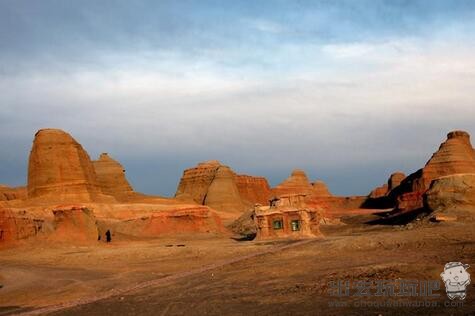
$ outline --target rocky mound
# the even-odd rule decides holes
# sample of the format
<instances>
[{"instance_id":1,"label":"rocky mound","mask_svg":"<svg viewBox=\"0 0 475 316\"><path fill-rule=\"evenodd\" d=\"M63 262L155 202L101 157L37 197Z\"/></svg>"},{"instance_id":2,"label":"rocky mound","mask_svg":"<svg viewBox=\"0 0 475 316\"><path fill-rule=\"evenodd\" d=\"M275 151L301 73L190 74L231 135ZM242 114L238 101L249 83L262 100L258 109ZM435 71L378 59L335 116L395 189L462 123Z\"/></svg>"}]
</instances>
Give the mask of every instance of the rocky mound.
<instances>
[{"instance_id":1,"label":"rocky mound","mask_svg":"<svg viewBox=\"0 0 475 316\"><path fill-rule=\"evenodd\" d=\"M94 168L87 153L78 142L65 132L57 129L42 129L37 132L34 139L29 159L27 192L29 199L36 198L42 198L50 202L53 201L78 202L97 201L106 199L101 190L96 175ZM114 200L111 196L109 201Z\"/></svg>"},{"instance_id":2,"label":"rocky mound","mask_svg":"<svg viewBox=\"0 0 475 316\"><path fill-rule=\"evenodd\" d=\"M470 142L470 137L468 133L463 131L454 131L448 133L446 141L441 144L438 150L432 156L423 168L405 178L398 187L392 190L391 196L397 200L397 208L402 211L408 211L423 208L423 195L429 188L431 183L434 179L450 175L465 173L475 173L475 152Z\"/></svg>"},{"instance_id":3,"label":"rocky mound","mask_svg":"<svg viewBox=\"0 0 475 316\"><path fill-rule=\"evenodd\" d=\"M312 194L314 189L312 185L309 181L304 171L300 169L296 169L292 171L290 176L281 183L272 189L272 194L276 196L286 195L293 194L303 194L308 195Z\"/></svg>"},{"instance_id":4,"label":"rocky mound","mask_svg":"<svg viewBox=\"0 0 475 316\"><path fill-rule=\"evenodd\" d=\"M425 193L424 200L425 207L432 211L434 218L438 220L457 219L465 221L475 219L475 174L456 174L454 175L446 176L435 179L432 181L430 189Z\"/></svg>"},{"instance_id":5,"label":"rocky mound","mask_svg":"<svg viewBox=\"0 0 475 316\"><path fill-rule=\"evenodd\" d=\"M54 215L54 233L49 236L50 239L59 242L77 243L94 242L98 240L98 229L96 223L96 219L93 212L87 208L82 206L70 206L58 208L52 211Z\"/></svg>"},{"instance_id":6,"label":"rocky mound","mask_svg":"<svg viewBox=\"0 0 475 316\"><path fill-rule=\"evenodd\" d=\"M3 185L0 185L0 201L8 201L12 200L25 199L27 196L27 192L26 187L16 187L14 188Z\"/></svg>"},{"instance_id":7,"label":"rocky mound","mask_svg":"<svg viewBox=\"0 0 475 316\"><path fill-rule=\"evenodd\" d=\"M127 180L125 174L125 170L121 164L117 161L112 158L106 153L102 153L97 161L92 161L97 178L98 183L103 193L113 196L119 200L126 200L134 194L133 189Z\"/></svg>"},{"instance_id":8,"label":"rocky mound","mask_svg":"<svg viewBox=\"0 0 475 316\"><path fill-rule=\"evenodd\" d=\"M327 186L323 181L319 180L316 181L312 183L313 190L312 195L317 196L324 197L328 197L332 196L332 195Z\"/></svg>"},{"instance_id":9,"label":"rocky mound","mask_svg":"<svg viewBox=\"0 0 475 316\"><path fill-rule=\"evenodd\" d=\"M231 223L228 227L233 233L244 237L248 239L253 239L257 233L257 227L253 217L254 211L253 209L245 212L237 219Z\"/></svg>"}]
</instances>

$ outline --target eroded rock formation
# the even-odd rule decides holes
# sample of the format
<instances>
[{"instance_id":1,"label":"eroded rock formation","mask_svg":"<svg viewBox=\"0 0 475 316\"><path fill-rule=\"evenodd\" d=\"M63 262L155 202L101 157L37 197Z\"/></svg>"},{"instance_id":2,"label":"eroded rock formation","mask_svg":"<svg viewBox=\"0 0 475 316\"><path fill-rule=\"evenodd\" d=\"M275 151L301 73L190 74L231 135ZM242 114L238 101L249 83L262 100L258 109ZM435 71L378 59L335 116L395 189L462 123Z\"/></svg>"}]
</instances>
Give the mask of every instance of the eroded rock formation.
<instances>
[{"instance_id":1,"label":"eroded rock formation","mask_svg":"<svg viewBox=\"0 0 475 316\"><path fill-rule=\"evenodd\" d=\"M98 240L98 230L95 217L93 211L83 206L67 206L52 210L54 217L54 233L49 236L52 239L58 242L79 243L90 242L94 242Z\"/></svg>"},{"instance_id":2,"label":"eroded rock formation","mask_svg":"<svg viewBox=\"0 0 475 316\"><path fill-rule=\"evenodd\" d=\"M423 195L429 188L432 181L437 178L445 176L463 173L475 173L475 152L470 142L470 137L468 133L463 131L455 131L448 133L446 141L441 144L438 150L432 156L423 168L410 175L403 180L398 187L391 191L391 195L397 199L397 208L402 211L408 211L423 208Z\"/></svg>"},{"instance_id":3,"label":"eroded rock formation","mask_svg":"<svg viewBox=\"0 0 475 316\"><path fill-rule=\"evenodd\" d=\"M437 219L456 219L466 221L475 219L475 174L471 173L472 174L456 174L437 178L432 181L430 189L424 194L424 203L427 208L435 213L432 215Z\"/></svg>"},{"instance_id":4,"label":"eroded rock formation","mask_svg":"<svg viewBox=\"0 0 475 316\"><path fill-rule=\"evenodd\" d=\"M44 226L44 219L28 212L24 210L0 209L0 246L9 245L18 241L37 236L39 234L45 231Z\"/></svg>"},{"instance_id":5,"label":"eroded rock formation","mask_svg":"<svg viewBox=\"0 0 475 316\"><path fill-rule=\"evenodd\" d=\"M392 191L394 189L399 186L402 181L406 178L406 175L402 172L396 172L392 174L388 180L388 192Z\"/></svg>"},{"instance_id":6,"label":"eroded rock formation","mask_svg":"<svg viewBox=\"0 0 475 316\"><path fill-rule=\"evenodd\" d=\"M9 192L1 196L7 200L0 202L0 246L14 244L15 241L40 238L45 241L85 242L97 241L99 231L111 230L123 239L128 236L141 237L152 237L164 234L191 233L222 233L224 229L221 220L215 211L205 206L199 206L156 196L148 196L133 191L125 177L123 167L116 161L106 155L102 155L93 165L86 151L69 134L57 129L43 129L36 133L30 155L27 192L21 200L21 188L13 195ZM219 188L213 188L211 194L211 200L219 202ZM225 170L217 176L223 182L226 178ZM3 192L8 189L2 188Z\"/></svg>"},{"instance_id":7,"label":"eroded rock formation","mask_svg":"<svg viewBox=\"0 0 475 316\"><path fill-rule=\"evenodd\" d=\"M0 185L0 201L8 201L12 200L25 199L27 196L27 192L26 187L14 187L16 188L9 187L5 185Z\"/></svg>"},{"instance_id":8,"label":"eroded rock formation","mask_svg":"<svg viewBox=\"0 0 475 316\"><path fill-rule=\"evenodd\" d=\"M276 196L286 195L291 194L303 194L308 195L312 194L314 189L308 179L304 171L300 169L296 169L292 171L290 176L281 183L272 189L272 194Z\"/></svg>"},{"instance_id":9,"label":"eroded rock formation","mask_svg":"<svg viewBox=\"0 0 475 316\"><path fill-rule=\"evenodd\" d=\"M271 191L270 187L266 178L246 175L236 175L236 184L238 188L241 197L245 200L253 204L258 203L264 205L268 204L271 196Z\"/></svg>"},{"instance_id":10,"label":"eroded rock formation","mask_svg":"<svg viewBox=\"0 0 475 316\"><path fill-rule=\"evenodd\" d=\"M113 196L119 200L127 200L133 196L134 192L125 175L125 170L120 163L112 158L106 153L102 153L99 158L100 159L92 161L97 178L98 183L103 193Z\"/></svg>"},{"instance_id":11,"label":"eroded rock formation","mask_svg":"<svg viewBox=\"0 0 475 316\"><path fill-rule=\"evenodd\" d=\"M203 204L215 209L226 212L243 212L246 207L240 196L235 179L235 175L229 167L225 166L220 166L216 171L214 178L209 187Z\"/></svg>"},{"instance_id":12,"label":"eroded rock formation","mask_svg":"<svg viewBox=\"0 0 475 316\"><path fill-rule=\"evenodd\" d=\"M77 202L97 201L107 199L102 193L93 166L87 153L78 142L65 132L57 129L41 129L36 134L30 154L28 172L28 181L27 190L29 199L36 198L41 198L50 202L54 201Z\"/></svg>"},{"instance_id":13,"label":"eroded rock formation","mask_svg":"<svg viewBox=\"0 0 475 316\"><path fill-rule=\"evenodd\" d=\"M328 197L332 196L332 195L324 181L318 180L312 183L313 190L312 195L322 197Z\"/></svg>"},{"instance_id":14,"label":"eroded rock formation","mask_svg":"<svg viewBox=\"0 0 475 316\"><path fill-rule=\"evenodd\" d=\"M221 166L220 162L216 160L212 160L199 163L196 167L190 168L185 170L178 186L177 191L175 195L176 198L187 199L191 199L195 202L200 205L204 205L204 201L209 188L211 184L214 179L217 169Z\"/></svg>"},{"instance_id":15,"label":"eroded rock formation","mask_svg":"<svg viewBox=\"0 0 475 316\"><path fill-rule=\"evenodd\" d=\"M245 175L238 175L228 167L215 160L199 163L196 167L190 168L185 170L178 186L175 197L183 201L192 201L200 205L205 205L217 210L225 212L242 212L252 207L255 203L267 204L271 195L271 191L266 179L262 177L257 177Z\"/></svg>"}]
</instances>

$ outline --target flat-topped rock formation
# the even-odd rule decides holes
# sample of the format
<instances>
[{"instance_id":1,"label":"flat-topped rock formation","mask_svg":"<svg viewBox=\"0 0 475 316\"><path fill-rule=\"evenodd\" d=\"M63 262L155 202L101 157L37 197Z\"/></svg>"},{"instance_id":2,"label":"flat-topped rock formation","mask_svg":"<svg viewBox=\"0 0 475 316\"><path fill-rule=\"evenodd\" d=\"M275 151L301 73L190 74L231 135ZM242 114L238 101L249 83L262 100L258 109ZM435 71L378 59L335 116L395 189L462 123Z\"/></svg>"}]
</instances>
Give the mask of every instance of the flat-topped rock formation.
<instances>
[{"instance_id":1,"label":"flat-topped rock formation","mask_svg":"<svg viewBox=\"0 0 475 316\"><path fill-rule=\"evenodd\" d=\"M271 196L271 189L266 178L246 175L236 175L236 184L238 188L241 197L245 200L253 204L260 203L258 204L267 205Z\"/></svg>"},{"instance_id":2,"label":"flat-topped rock formation","mask_svg":"<svg viewBox=\"0 0 475 316\"><path fill-rule=\"evenodd\" d=\"M106 153L102 153L99 158L99 159L92 162L94 167L95 172L97 177L97 181L103 193L113 196L117 199L121 200L125 199L126 200L134 195L134 191L132 187L126 178L125 174L125 170L121 164L117 161L112 158Z\"/></svg>"},{"instance_id":3,"label":"flat-topped rock formation","mask_svg":"<svg viewBox=\"0 0 475 316\"><path fill-rule=\"evenodd\" d=\"M208 190L215 176L217 170L221 165L220 161L214 160L199 163L196 167L190 168L185 170L181 179L180 180L175 196L177 198L191 200L200 205L204 205L204 201Z\"/></svg>"},{"instance_id":4,"label":"flat-topped rock formation","mask_svg":"<svg viewBox=\"0 0 475 316\"><path fill-rule=\"evenodd\" d=\"M98 240L99 233L96 222L96 219L93 211L83 206L71 206L62 207L52 210L54 217L54 232L47 237L56 242L79 243L87 243L94 242Z\"/></svg>"},{"instance_id":5,"label":"flat-topped rock formation","mask_svg":"<svg viewBox=\"0 0 475 316\"><path fill-rule=\"evenodd\" d=\"M381 198L386 196L395 188L399 186L401 182L406 178L405 174L401 172L396 172L392 174L391 174L387 182L381 186L376 188L372 190L368 196L368 197L372 199L376 199Z\"/></svg>"},{"instance_id":6,"label":"flat-topped rock formation","mask_svg":"<svg viewBox=\"0 0 475 316\"><path fill-rule=\"evenodd\" d=\"M107 198L103 195L98 182L95 171L88 154L78 142L67 133L58 129L43 129L36 132L29 158L27 191L29 199L40 198L49 201L85 202L92 201L107 200ZM112 196L108 200L113 201Z\"/></svg>"},{"instance_id":7,"label":"flat-topped rock formation","mask_svg":"<svg viewBox=\"0 0 475 316\"><path fill-rule=\"evenodd\" d=\"M0 185L0 201L6 201L24 199L27 197L27 192L26 187L16 187L12 188L5 185Z\"/></svg>"},{"instance_id":8,"label":"flat-topped rock formation","mask_svg":"<svg viewBox=\"0 0 475 316\"><path fill-rule=\"evenodd\" d=\"M230 167L223 165L218 160L212 160L199 163L196 167L190 168L185 170L178 186L175 197L183 201L191 202L192 201L200 205L205 205L222 212L241 213L247 209L250 209L256 203L268 204L271 192L268 182L265 178L246 175L237 175Z\"/></svg>"},{"instance_id":9,"label":"flat-topped rock formation","mask_svg":"<svg viewBox=\"0 0 475 316\"><path fill-rule=\"evenodd\" d=\"M44 218L35 213L31 213L23 209L0 208L0 247L17 243L19 241L34 237L49 229L44 226Z\"/></svg>"},{"instance_id":10,"label":"flat-topped rock formation","mask_svg":"<svg viewBox=\"0 0 475 316\"><path fill-rule=\"evenodd\" d=\"M399 186L402 181L406 178L406 175L402 172L396 172L392 174L388 180L388 192L392 191L394 189Z\"/></svg>"}]
</instances>

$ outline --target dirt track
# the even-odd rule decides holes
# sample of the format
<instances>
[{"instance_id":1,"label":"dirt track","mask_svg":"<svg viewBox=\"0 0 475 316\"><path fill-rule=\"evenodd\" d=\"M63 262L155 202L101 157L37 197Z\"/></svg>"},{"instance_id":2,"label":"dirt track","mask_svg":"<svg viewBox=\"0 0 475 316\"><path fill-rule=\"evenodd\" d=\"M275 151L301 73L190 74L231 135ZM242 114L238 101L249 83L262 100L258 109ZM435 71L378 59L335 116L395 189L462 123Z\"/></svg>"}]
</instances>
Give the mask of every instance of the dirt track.
<instances>
[{"instance_id":1,"label":"dirt track","mask_svg":"<svg viewBox=\"0 0 475 316\"><path fill-rule=\"evenodd\" d=\"M439 296L428 301L437 303L440 307L362 307L354 306L365 302L373 304L393 299L372 297L360 298L354 296L344 297L331 296L328 290L329 282L337 280L359 281L364 280L439 280L445 263L451 261L461 261L475 267L474 225L461 225L435 224L428 227L411 229L374 226L364 227L351 225L339 227L330 227L325 230L326 239L289 246L277 246L280 251L271 250L275 245L255 242L213 241L204 240L189 244L189 248L201 247L209 251L191 268L186 268L190 258L176 256L168 260L176 265L174 273L167 273L160 277L151 278L149 273L163 269L162 265L140 263L140 271L146 274L139 285L130 284L138 279L130 276L123 278L115 288L131 290L127 292L114 292L114 287L104 293L105 299L52 312L58 315L101 315L105 314L124 315L319 315L345 315L372 314L376 315L453 314L475 314L475 287L472 280L463 306L445 307L450 302L445 295L443 283L440 290L434 292ZM395 298L397 302L415 302L421 298ZM216 252L210 249L219 245L229 245ZM75 300L64 300L73 305ZM222 253L221 258L216 258L217 253ZM124 285L123 280L129 280L128 284ZM211 259L206 264L204 258ZM260 252L267 252L260 255L255 255Z\"/></svg>"}]
</instances>

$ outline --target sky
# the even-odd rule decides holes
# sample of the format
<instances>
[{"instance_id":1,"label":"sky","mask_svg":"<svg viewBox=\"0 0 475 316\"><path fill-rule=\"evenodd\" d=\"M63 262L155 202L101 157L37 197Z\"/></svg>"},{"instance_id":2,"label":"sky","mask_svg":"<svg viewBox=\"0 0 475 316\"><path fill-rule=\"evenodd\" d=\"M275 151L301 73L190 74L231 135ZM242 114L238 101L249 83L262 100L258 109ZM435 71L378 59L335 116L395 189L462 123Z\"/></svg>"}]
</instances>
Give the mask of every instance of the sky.
<instances>
[{"instance_id":1,"label":"sky","mask_svg":"<svg viewBox=\"0 0 475 316\"><path fill-rule=\"evenodd\" d=\"M463 129L475 136L475 1L438 0L280 1L276 0L228 1L187 0L129 1L0 0L0 183L17 186L26 184L28 157L35 132L41 128L59 128L69 132L95 160L101 152L107 152L123 164L129 180L138 192L173 196L183 171L201 161L217 159L239 173L265 176L273 186L282 181L296 168L304 169L311 180L322 179L336 195L360 195L385 182L391 173L398 170L408 174L422 167L451 130Z\"/></svg>"}]
</instances>

